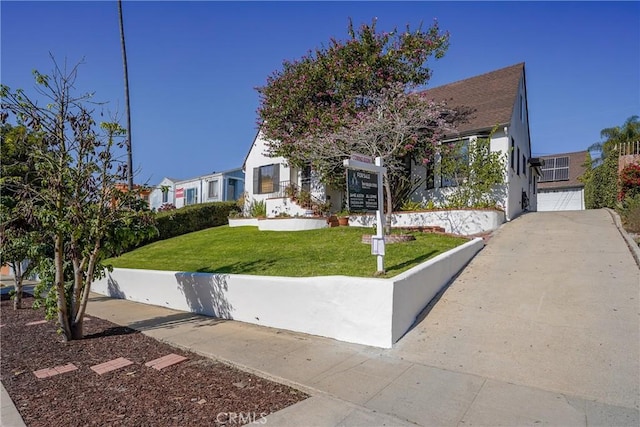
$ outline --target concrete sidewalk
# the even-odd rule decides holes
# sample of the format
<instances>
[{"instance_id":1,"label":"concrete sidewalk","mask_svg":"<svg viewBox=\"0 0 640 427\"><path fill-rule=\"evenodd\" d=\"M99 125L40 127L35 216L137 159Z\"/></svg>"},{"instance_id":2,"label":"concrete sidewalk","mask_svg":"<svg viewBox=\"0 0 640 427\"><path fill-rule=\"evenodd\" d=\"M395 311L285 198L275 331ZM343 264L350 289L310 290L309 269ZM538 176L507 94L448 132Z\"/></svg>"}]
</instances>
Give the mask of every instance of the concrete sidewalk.
<instances>
[{"instance_id":1,"label":"concrete sidewalk","mask_svg":"<svg viewBox=\"0 0 640 427\"><path fill-rule=\"evenodd\" d=\"M391 349L380 349L236 322L219 320L93 294L87 314L140 330L153 337L309 392L312 397L267 417L267 425L284 426L436 426L487 425L638 426L640 422L640 271L608 211L529 213L503 226L433 305L427 308L415 326Z\"/></svg>"}]
</instances>

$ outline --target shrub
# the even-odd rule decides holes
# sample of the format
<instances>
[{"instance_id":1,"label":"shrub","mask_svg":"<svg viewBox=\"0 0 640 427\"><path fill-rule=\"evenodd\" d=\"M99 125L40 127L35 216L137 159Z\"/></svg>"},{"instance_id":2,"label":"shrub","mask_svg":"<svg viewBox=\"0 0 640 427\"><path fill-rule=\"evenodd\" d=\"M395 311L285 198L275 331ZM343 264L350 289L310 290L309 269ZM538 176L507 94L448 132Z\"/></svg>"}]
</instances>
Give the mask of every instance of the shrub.
<instances>
[{"instance_id":1,"label":"shrub","mask_svg":"<svg viewBox=\"0 0 640 427\"><path fill-rule=\"evenodd\" d=\"M250 205L249 208L249 216L252 217L256 218L261 217L266 217L266 202L264 201L259 201L253 200Z\"/></svg>"},{"instance_id":2,"label":"shrub","mask_svg":"<svg viewBox=\"0 0 640 427\"><path fill-rule=\"evenodd\" d=\"M625 201L624 200L629 197L633 197L637 194L640 194L640 164L636 163L633 163L628 165L623 168L620 174L620 185L619 200Z\"/></svg>"},{"instance_id":3,"label":"shrub","mask_svg":"<svg viewBox=\"0 0 640 427\"><path fill-rule=\"evenodd\" d=\"M227 224L231 212L238 211L239 209L235 202L214 202L189 206L179 209L158 213L156 219L156 226L159 232L156 238L144 242L144 245L153 241L162 240L188 233L208 228Z\"/></svg>"},{"instance_id":4,"label":"shrub","mask_svg":"<svg viewBox=\"0 0 640 427\"><path fill-rule=\"evenodd\" d=\"M627 231L640 233L640 193L636 193L635 195L626 197L620 205L618 210L621 216L624 226Z\"/></svg>"},{"instance_id":5,"label":"shrub","mask_svg":"<svg viewBox=\"0 0 640 427\"><path fill-rule=\"evenodd\" d=\"M402 211L419 211L424 209L424 207L422 203L414 201L408 200L402 204L402 205L400 209Z\"/></svg>"},{"instance_id":6,"label":"shrub","mask_svg":"<svg viewBox=\"0 0 640 427\"><path fill-rule=\"evenodd\" d=\"M175 205L171 203L163 203L157 210L158 212L162 212L171 211L176 209Z\"/></svg>"}]
</instances>

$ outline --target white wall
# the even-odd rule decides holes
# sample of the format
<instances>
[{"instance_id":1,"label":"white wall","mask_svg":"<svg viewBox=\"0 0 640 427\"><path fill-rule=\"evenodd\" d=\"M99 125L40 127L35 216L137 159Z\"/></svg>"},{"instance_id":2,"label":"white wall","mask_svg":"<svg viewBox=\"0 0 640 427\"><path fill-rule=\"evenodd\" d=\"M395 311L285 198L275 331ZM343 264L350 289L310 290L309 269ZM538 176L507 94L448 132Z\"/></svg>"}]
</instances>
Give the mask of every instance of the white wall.
<instances>
[{"instance_id":1,"label":"white wall","mask_svg":"<svg viewBox=\"0 0 640 427\"><path fill-rule=\"evenodd\" d=\"M263 136L262 132L259 132L254 141L245 162L245 190L248 194L247 203L249 203L253 200L262 201L270 197L270 194L255 194L253 186L254 176L254 168L274 164L279 164L279 181L287 181L292 179L292 170L287 166L284 157L270 157L266 154L268 149L267 143ZM294 175L293 179L297 178Z\"/></svg>"},{"instance_id":2,"label":"white wall","mask_svg":"<svg viewBox=\"0 0 640 427\"><path fill-rule=\"evenodd\" d=\"M175 197L176 202L175 203L176 208L180 208L186 206L187 192L188 189L196 189L197 194L196 199L194 204L201 203L202 199L203 185L202 181L199 177L187 180L179 181L175 183L175 189L177 190L181 188L183 189L183 197Z\"/></svg>"},{"instance_id":3,"label":"white wall","mask_svg":"<svg viewBox=\"0 0 640 427\"><path fill-rule=\"evenodd\" d=\"M529 177L532 172L528 166L522 164L522 156L525 155L528 161L531 157L528 117L524 76L523 76L519 83L518 94L514 103L511 121L506 135L503 130L501 135L505 140L499 143L508 155L507 160L508 180L508 199L506 209L506 214L507 220L511 220L523 212L522 202L522 191L526 192L530 200L537 196L533 193L533 186L529 184ZM514 154L515 158L514 167L510 168L511 142L511 138L515 140ZM521 94L525 102L522 106L519 98ZM517 173L517 168L518 162L520 162L520 174ZM523 115L523 119L521 119L521 108L524 108ZM526 176L523 172L524 167L526 171ZM535 199L533 205L535 208Z\"/></svg>"},{"instance_id":4,"label":"white wall","mask_svg":"<svg viewBox=\"0 0 640 427\"><path fill-rule=\"evenodd\" d=\"M451 251L444 253L399 275L394 278L393 316L392 339L393 343L397 342L408 330L414 323L419 314L440 291L484 246L482 239L475 239Z\"/></svg>"},{"instance_id":5,"label":"white wall","mask_svg":"<svg viewBox=\"0 0 640 427\"><path fill-rule=\"evenodd\" d=\"M157 209L163 205L162 198L163 194L161 189L164 185L168 188L167 197L167 203L175 204L175 191L174 182L167 178L163 178L163 180L155 187L152 190L149 197L149 208L153 210L153 209Z\"/></svg>"},{"instance_id":6,"label":"white wall","mask_svg":"<svg viewBox=\"0 0 640 427\"><path fill-rule=\"evenodd\" d=\"M206 315L333 338L339 340L373 346L388 348L404 334L424 307L483 246L483 239L475 239L391 279L332 276L295 278L122 269L116 269L92 285L93 291L104 295ZM372 257L372 268L376 260Z\"/></svg>"},{"instance_id":7,"label":"white wall","mask_svg":"<svg viewBox=\"0 0 640 427\"><path fill-rule=\"evenodd\" d=\"M393 227L430 226L438 226L444 228L447 233L468 236L479 234L495 230L506 221L504 212L493 210L436 210L434 211L400 212L393 213L391 221ZM375 215L350 215L349 220L349 226L372 227L375 221Z\"/></svg>"}]
</instances>

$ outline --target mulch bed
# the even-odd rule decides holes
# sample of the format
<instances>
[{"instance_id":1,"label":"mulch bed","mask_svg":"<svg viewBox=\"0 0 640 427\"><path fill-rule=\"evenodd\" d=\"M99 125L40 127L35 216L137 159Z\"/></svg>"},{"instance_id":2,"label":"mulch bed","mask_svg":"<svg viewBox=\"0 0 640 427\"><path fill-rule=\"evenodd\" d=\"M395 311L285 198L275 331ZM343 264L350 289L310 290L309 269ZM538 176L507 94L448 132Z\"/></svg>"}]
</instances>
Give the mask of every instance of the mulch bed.
<instances>
[{"instance_id":1,"label":"mulch bed","mask_svg":"<svg viewBox=\"0 0 640 427\"><path fill-rule=\"evenodd\" d=\"M57 332L55 322L26 326L24 324L44 319L43 311L29 308L14 311L10 299L1 302L1 380L28 427L47 426L213 426L238 425L240 420L261 422L262 417L305 399L307 395L302 392L239 370L196 354L176 348L146 336L137 331L94 317L84 323L84 339L66 343ZM135 363L100 376L89 367L122 357ZM172 353L187 357L186 361L158 370L145 366L145 363ZM69 364L74 364L78 370L40 379L34 375L33 371ZM31 307L33 298L24 298L24 307Z\"/></svg>"}]
</instances>

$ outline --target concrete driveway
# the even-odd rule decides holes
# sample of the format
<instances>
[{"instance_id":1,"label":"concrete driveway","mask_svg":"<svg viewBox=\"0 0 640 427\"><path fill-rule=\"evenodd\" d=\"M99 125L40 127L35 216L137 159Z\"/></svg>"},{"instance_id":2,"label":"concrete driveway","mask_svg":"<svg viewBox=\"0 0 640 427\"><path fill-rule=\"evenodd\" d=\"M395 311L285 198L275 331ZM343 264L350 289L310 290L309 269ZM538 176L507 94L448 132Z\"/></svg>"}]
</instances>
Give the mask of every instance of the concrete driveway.
<instances>
[{"instance_id":1,"label":"concrete driveway","mask_svg":"<svg viewBox=\"0 0 640 427\"><path fill-rule=\"evenodd\" d=\"M477 375L488 379L573 395L615 406L638 409L640 393L640 271L610 213L606 209L569 212L543 212L526 214L501 228L434 305L423 314L423 319L389 353L408 360L453 371Z\"/></svg>"}]
</instances>

